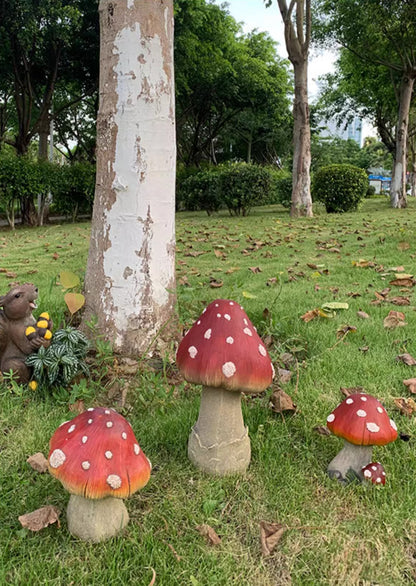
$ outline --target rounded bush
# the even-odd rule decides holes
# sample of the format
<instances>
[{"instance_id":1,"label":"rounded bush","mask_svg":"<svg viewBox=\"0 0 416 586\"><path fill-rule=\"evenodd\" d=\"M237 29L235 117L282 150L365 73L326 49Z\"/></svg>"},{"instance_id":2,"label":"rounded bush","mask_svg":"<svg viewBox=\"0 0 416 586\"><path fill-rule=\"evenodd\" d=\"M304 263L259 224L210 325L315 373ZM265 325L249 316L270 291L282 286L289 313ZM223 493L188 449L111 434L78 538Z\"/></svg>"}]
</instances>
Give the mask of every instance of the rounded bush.
<instances>
[{"instance_id":1,"label":"rounded bush","mask_svg":"<svg viewBox=\"0 0 416 586\"><path fill-rule=\"evenodd\" d=\"M76 162L70 165L63 165L59 170L59 184L52 190L53 196L53 206L54 212L72 217L74 222L79 213L91 214L94 196L95 182L95 166L87 162Z\"/></svg>"},{"instance_id":2,"label":"rounded bush","mask_svg":"<svg viewBox=\"0 0 416 586\"><path fill-rule=\"evenodd\" d=\"M362 169L349 164L337 164L323 167L316 172L314 176L313 187L313 198L318 201L322 202L325 206L328 213L340 213L355 210L358 206L365 196L368 188L368 180L366 172Z\"/></svg>"},{"instance_id":3,"label":"rounded bush","mask_svg":"<svg viewBox=\"0 0 416 586\"><path fill-rule=\"evenodd\" d=\"M270 196L272 184L270 172L265 168L257 165L244 163L236 163L234 164L222 167L219 179L221 201L225 204L231 214L247 216L252 207L268 203Z\"/></svg>"},{"instance_id":4,"label":"rounded bush","mask_svg":"<svg viewBox=\"0 0 416 586\"><path fill-rule=\"evenodd\" d=\"M179 183L177 187L177 199L179 200L181 208L192 211L199 210L205 210L209 216L213 211L218 211L221 205L218 183L218 173L216 169L206 169L190 175Z\"/></svg>"}]
</instances>

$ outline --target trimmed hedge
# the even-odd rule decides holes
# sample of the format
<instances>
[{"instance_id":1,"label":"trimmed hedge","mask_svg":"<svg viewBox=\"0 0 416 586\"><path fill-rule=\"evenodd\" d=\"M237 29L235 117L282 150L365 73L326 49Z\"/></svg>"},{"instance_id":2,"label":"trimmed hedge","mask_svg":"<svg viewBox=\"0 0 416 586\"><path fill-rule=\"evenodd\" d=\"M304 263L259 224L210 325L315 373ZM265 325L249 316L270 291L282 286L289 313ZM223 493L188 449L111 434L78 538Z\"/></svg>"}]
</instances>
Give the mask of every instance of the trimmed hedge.
<instances>
[{"instance_id":1,"label":"trimmed hedge","mask_svg":"<svg viewBox=\"0 0 416 586\"><path fill-rule=\"evenodd\" d=\"M325 205L327 213L340 213L355 210L366 195L368 187L368 178L366 173L363 169L347 164L336 164L323 167L316 172L313 180L312 191L313 199L321 202Z\"/></svg>"}]
</instances>

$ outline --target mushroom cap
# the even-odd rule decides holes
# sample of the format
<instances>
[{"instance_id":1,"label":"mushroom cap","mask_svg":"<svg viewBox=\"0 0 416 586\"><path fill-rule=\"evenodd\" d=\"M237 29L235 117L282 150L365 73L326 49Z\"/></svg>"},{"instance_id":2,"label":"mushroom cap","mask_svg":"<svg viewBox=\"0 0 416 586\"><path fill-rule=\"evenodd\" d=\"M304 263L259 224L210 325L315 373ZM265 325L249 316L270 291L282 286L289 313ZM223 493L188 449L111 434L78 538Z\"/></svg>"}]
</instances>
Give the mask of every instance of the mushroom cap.
<instances>
[{"instance_id":1,"label":"mushroom cap","mask_svg":"<svg viewBox=\"0 0 416 586\"><path fill-rule=\"evenodd\" d=\"M213 387L220 387L230 391L253 393L261 392L271 384L274 374L274 370L267 350L252 324L241 306L234 301L217 299L208 305L199 318L182 340L178 349L176 359L177 365L186 380L192 383Z\"/></svg>"},{"instance_id":2,"label":"mushroom cap","mask_svg":"<svg viewBox=\"0 0 416 586\"><path fill-rule=\"evenodd\" d=\"M151 464L139 446L131 426L125 418L112 409L98 407L87 410L70 421L65 422L56 430L51 439L48 460L50 473L57 478L70 493L92 499L99 499L107 497L126 498L147 484L150 477Z\"/></svg>"},{"instance_id":3,"label":"mushroom cap","mask_svg":"<svg viewBox=\"0 0 416 586\"><path fill-rule=\"evenodd\" d=\"M346 440L352 444L364 446L377 445L385 445L393 441L397 438L397 428L393 420L390 419L383 405L373 396L363 393L357 393L349 396L327 417L327 426L333 434Z\"/></svg>"},{"instance_id":4,"label":"mushroom cap","mask_svg":"<svg viewBox=\"0 0 416 586\"><path fill-rule=\"evenodd\" d=\"M385 485L386 479L386 474L384 468L380 462L371 462L363 467L361 471L364 478L365 479L372 482L372 484L379 485Z\"/></svg>"}]
</instances>

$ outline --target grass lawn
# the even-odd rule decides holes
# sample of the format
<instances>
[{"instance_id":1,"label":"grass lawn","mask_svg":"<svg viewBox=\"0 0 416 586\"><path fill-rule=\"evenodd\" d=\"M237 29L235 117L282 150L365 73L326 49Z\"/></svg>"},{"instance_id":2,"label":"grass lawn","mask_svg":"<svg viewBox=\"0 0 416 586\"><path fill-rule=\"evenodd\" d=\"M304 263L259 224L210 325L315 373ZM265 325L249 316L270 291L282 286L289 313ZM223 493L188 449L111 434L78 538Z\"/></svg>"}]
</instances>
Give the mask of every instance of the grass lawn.
<instances>
[{"instance_id":1,"label":"grass lawn","mask_svg":"<svg viewBox=\"0 0 416 586\"><path fill-rule=\"evenodd\" d=\"M296 412L274 413L269 406L272 388L260 396L243 398L243 412L251 437L252 462L245 476L212 479L198 471L186 460L187 439L198 412L200 388L183 382L170 364L142 364L136 377L129 378L103 347L98 356L100 363L87 387L43 397L24 388L19 392L0 386L0 584L97 585L228 586L325 585L410 585L416 582L416 500L415 415L400 412L393 399L412 397L402 381L416 376L415 368L395 359L404 352L416 357L416 305L414 288L391 285L397 273L416 274L416 201L405 210L391 210L384 199L371 199L359 212L292 221L282 207L258 208L247 218L230 217L225 213L210 217L199 213L180 213L177 218L177 248L178 310L184 327L190 327L207 303L217 298L229 298L241 303L266 343L276 368L289 365L294 375L283 387L297 406ZM68 405L81 397L87 407L96 404L119 407L116 385L128 388L122 412L131 422L139 442L154 467L150 483L126 502L132 520L121 535L97 546L81 542L68 535L64 511L69 496L54 478L33 471L25 460L38 450L47 455L49 438L60 423L74 416ZM343 397L340 387L360 387L382 400L404 439L374 451L374 459L382 461L388 474L385 488L375 488L354 483L344 487L326 477L326 466L342 446L342 440L316 431ZM65 317L62 289L56 284L59 272L65 268L83 276L89 239L89 223L0 232L0 292L5 292L11 280L32 281L39 286L41 295L37 312L49 310L57 328ZM60 528L54 524L35 534L21 527L18 516L47 504L55 505L62 511ZM270 556L261 556L260 521L283 524L285 531ZM349 308L306 322L301 316L330 302L348 303ZM391 310L404 312L406 326L387 330L382 322ZM204 523L210 525L222 539L220 545L210 545L196 528ZM368 319L359 318L357 311L367 312Z\"/></svg>"}]
</instances>

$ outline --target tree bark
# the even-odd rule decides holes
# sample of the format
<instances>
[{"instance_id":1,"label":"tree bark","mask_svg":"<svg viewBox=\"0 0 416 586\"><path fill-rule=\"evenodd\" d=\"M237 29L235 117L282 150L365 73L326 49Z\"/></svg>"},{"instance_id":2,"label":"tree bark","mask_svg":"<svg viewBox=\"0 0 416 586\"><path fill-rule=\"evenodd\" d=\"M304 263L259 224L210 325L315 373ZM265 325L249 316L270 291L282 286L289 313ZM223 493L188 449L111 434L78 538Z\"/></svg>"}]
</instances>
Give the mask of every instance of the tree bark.
<instances>
[{"instance_id":1,"label":"tree bark","mask_svg":"<svg viewBox=\"0 0 416 586\"><path fill-rule=\"evenodd\" d=\"M396 152L392 175L390 194L391 207L395 208L404 208L407 206L406 183L407 159L407 147L408 129L410 106L412 97L414 82L414 76L406 73L402 79L400 91L400 99L399 112L396 133Z\"/></svg>"},{"instance_id":2,"label":"tree bark","mask_svg":"<svg viewBox=\"0 0 416 586\"><path fill-rule=\"evenodd\" d=\"M85 283L86 295L85 321L94 315L98 318L98 330L117 352L136 356L165 352L172 347L175 311L174 232L176 147L175 140L173 54L173 0L100 0L100 103L97 121L97 174L91 238Z\"/></svg>"},{"instance_id":3,"label":"tree bark","mask_svg":"<svg viewBox=\"0 0 416 586\"><path fill-rule=\"evenodd\" d=\"M289 58L294 68L295 88L294 104L293 109L294 120L293 143L294 147L293 168L292 176L293 180L292 199L290 215L294 217L304 216L309 217L313 216L310 188L310 166L311 162L310 143L310 129L307 78L311 23L311 0L291 0L288 8L286 0L277 0L284 24L285 30L285 42ZM296 15L292 15L295 9Z\"/></svg>"}]
</instances>

